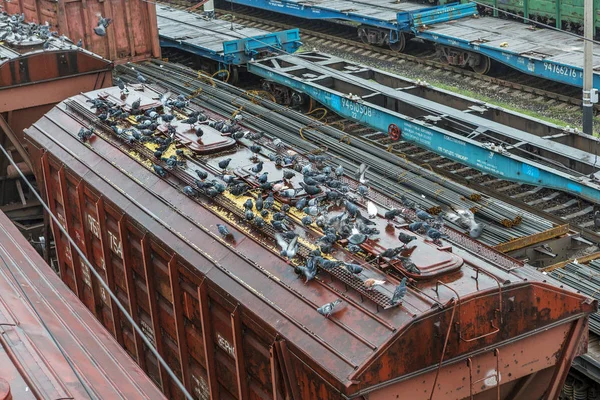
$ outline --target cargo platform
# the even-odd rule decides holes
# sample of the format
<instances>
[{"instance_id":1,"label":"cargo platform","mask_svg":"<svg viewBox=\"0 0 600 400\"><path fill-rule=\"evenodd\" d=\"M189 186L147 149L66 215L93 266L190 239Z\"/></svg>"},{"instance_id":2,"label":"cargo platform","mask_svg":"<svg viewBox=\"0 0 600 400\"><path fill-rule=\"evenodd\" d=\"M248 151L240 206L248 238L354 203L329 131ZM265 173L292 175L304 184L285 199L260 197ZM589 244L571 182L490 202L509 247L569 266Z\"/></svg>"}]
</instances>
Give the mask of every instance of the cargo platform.
<instances>
[{"instance_id":1,"label":"cargo platform","mask_svg":"<svg viewBox=\"0 0 600 400\"><path fill-rule=\"evenodd\" d=\"M485 74L490 70L492 60L502 63L523 73L574 86L583 87L583 40L569 33L537 28L517 21L479 16L475 3L459 4L455 3L432 7L424 7L416 3L371 2L347 1L343 0L306 2L299 0L226 0L238 4L307 19L325 19L351 22L357 25L358 35L365 43L389 47L398 51L403 51L407 41L414 37L433 43L441 60L449 63ZM595 73L600 67L600 46L594 45L594 59ZM600 74L594 73L594 87L600 88Z\"/></svg>"},{"instance_id":2,"label":"cargo platform","mask_svg":"<svg viewBox=\"0 0 600 400\"><path fill-rule=\"evenodd\" d=\"M600 200L600 186L597 180L590 176L598 172L595 155L576 148L486 119L479 115L486 111L480 107L472 107L466 110L460 110L411 94L410 88L397 87L394 75L376 69L353 64L326 54L315 52L309 52L288 56L280 56L262 60L248 64L248 71L276 84L281 85L308 96L342 116L389 135L396 140L404 140L448 158L500 178L538 186L544 186L572 193L596 203Z\"/></svg>"},{"instance_id":3,"label":"cargo platform","mask_svg":"<svg viewBox=\"0 0 600 400\"><path fill-rule=\"evenodd\" d=\"M258 58L267 54L279 54L280 52L293 53L301 46L298 28L277 32L269 32L217 19L210 19L198 14L175 9L167 6L157 5L157 15L160 43L161 47L175 48L218 62L221 68L233 65L237 66L245 63L254 58Z\"/></svg>"}]
</instances>

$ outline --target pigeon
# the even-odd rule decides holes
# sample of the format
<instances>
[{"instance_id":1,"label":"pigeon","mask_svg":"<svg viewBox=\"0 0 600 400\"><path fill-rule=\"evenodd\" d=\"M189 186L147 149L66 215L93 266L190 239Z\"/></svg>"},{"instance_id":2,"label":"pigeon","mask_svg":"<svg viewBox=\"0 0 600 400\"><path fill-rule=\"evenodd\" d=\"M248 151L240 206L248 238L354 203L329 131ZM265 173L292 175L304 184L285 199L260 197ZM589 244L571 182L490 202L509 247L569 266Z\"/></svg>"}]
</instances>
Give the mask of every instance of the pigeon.
<instances>
[{"instance_id":1,"label":"pigeon","mask_svg":"<svg viewBox=\"0 0 600 400\"><path fill-rule=\"evenodd\" d=\"M297 273L302 273L305 277L305 285L309 281L315 278L315 277L317 273L317 269L315 268L309 268L306 266L297 266L296 269Z\"/></svg>"},{"instance_id":2,"label":"pigeon","mask_svg":"<svg viewBox=\"0 0 600 400\"><path fill-rule=\"evenodd\" d=\"M148 81L147 80L138 70L137 75L137 77L136 78L139 83L143 85L144 84Z\"/></svg>"},{"instance_id":3,"label":"pigeon","mask_svg":"<svg viewBox=\"0 0 600 400\"><path fill-rule=\"evenodd\" d=\"M183 192L187 195L190 196L194 196L196 195L196 191L190 186L186 186L183 188Z\"/></svg>"},{"instance_id":4,"label":"pigeon","mask_svg":"<svg viewBox=\"0 0 600 400\"><path fill-rule=\"evenodd\" d=\"M255 201L255 206L256 210L261 211L263 208L263 200L261 196L258 196L256 200Z\"/></svg>"},{"instance_id":5,"label":"pigeon","mask_svg":"<svg viewBox=\"0 0 600 400\"><path fill-rule=\"evenodd\" d=\"M401 302L404 296L406 295L407 291L407 278L403 277L401 282L400 283L396 288L393 294L391 301L392 305L395 305Z\"/></svg>"},{"instance_id":6,"label":"pigeon","mask_svg":"<svg viewBox=\"0 0 600 400\"><path fill-rule=\"evenodd\" d=\"M367 238L367 235L359 233L355 233L348 238L348 242L351 244L355 245L359 245L365 242Z\"/></svg>"},{"instance_id":7,"label":"pigeon","mask_svg":"<svg viewBox=\"0 0 600 400\"><path fill-rule=\"evenodd\" d=\"M153 168L156 173L163 178L167 176L167 173L165 169L161 166L154 164L153 163Z\"/></svg>"},{"instance_id":8,"label":"pigeon","mask_svg":"<svg viewBox=\"0 0 600 400\"><path fill-rule=\"evenodd\" d=\"M345 263L343 264L346 269L353 274L359 274L362 272L363 268L363 267L357 264L349 263Z\"/></svg>"},{"instance_id":9,"label":"pigeon","mask_svg":"<svg viewBox=\"0 0 600 400\"><path fill-rule=\"evenodd\" d=\"M261 228L265 226L265 222L263 218L259 216L255 216L254 220L254 224L259 228Z\"/></svg>"},{"instance_id":10,"label":"pigeon","mask_svg":"<svg viewBox=\"0 0 600 400\"><path fill-rule=\"evenodd\" d=\"M247 199L245 203L243 205L246 211L247 210L251 210L255 207L254 206L252 199Z\"/></svg>"},{"instance_id":11,"label":"pigeon","mask_svg":"<svg viewBox=\"0 0 600 400\"><path fill-rule=\"evenodd\" d=\"M335 174L337 177L341 177L344 173L344 169L342 165L339 165L335 170Z\"/></svg>"},{"instance_id":12,"label":"pigeon","mask_svg":"<svg viewBox=\"0 0 600 400\"><path fill-rule=\"evenodd\" d=\"M252 157L256 158L258 154L261 150L262 149L261 146L255 145L251 145L250 148L251 152L255 155Z\"/></svg>"},{"instance_id":13,"label":"pigeon","mask_svg":"<svg viewBox=\"0 0 600 400\"><path fill-rule=\"evenodd\" d=\"M372 219L376 217L378 213L378 210L376 206L372 201L368 201L367 204L367 208L368 218Z\"/></svg>"},{"instance_id":14,"label":"pigeon","mask_svg":"<svg viewBox=\"0 0 600 400\"><path fill-rule=\"evenodd\" d=\"M94 131L93 127L89 129L82 127L78 133L78 138L83 142L87 142L92 136L94 132Z\"/></svg>"},{"instance_id":15,"label":"pigeon","mask_svg":"<svg viewBox=\"0 0 600 400\"><path fill-rule=\"evenodd\" d=\"M199 138L201 138L204 134L204 132L201 127L197 127L195 131L196 136Z\"/></svg>"},{"instance_id":16,"label":"pigeon","mask_svg":"<svg viewBox=\"0 0 600 400\"><path fill-rule=\"evenodd\" d=\"M411 261L409 260L411 259L405 258L407 259L402 261L402 265L407 271L408 272L416 275L420 275L421 273L420 269Z\"/></svg>"},{"instance_id":17,"label":"pigeon","mask_svg":"<svg viewBox=\"0 0 600 400\"><path fill-rule=\"evenodd\" d=\"M270 195L264 200L263 204L264 208L268 210L272 208L274 204L274 198L272 194L268 194Z\"/></svg>"},{"instance_id":18,"label":"pigeon","mask_svg":"<svg viewBox=\"0 0 600 400\"><path fill-rule=\"evenodd\" d=\"M303 182L299 182L300 185L304 190L307 194L311 195L315 195L321 192L321 189L317 186L311 185L307 185L307 184Z\"/></svg>"},{"instance_id":19,"label":"pigeon","mask_svg":"<svg viewBox=\"0 0 600 400\"><path fill-rule=\"evenodd\" d=\"M256 174L260 173L262 171L263 167L263 161L260 161L251 168L251 171Z\"/></svg>"},{"instance_id":20,"label":"pigeon","mask_svg":"<svg viewBox=\"0 0 600 400\"><path fill-rule=\"evenodd\" d=\"M471 226L471 227L469 231L469 236L476 239L480 237L486 225L484 224L476 223ZM594 222L595 224L596 222L596 218Z\"/></svg>"},{"instance_id":21,"label":"pigeon","mask_svg":"<svg viewBox=\"0 0 600 400\"><path fill-rule=\"evenodd\" d=\"M368 278L370 279L366 279L363 283L367 290L373 290L374 287L383 285L386 282L383 280L379 280L372 278Z\"/></svg>"},{"instance_id":22,"label":"pigeon","mask_svg":"<svg viewBox=\"0 0 600 400\"><path fill-rule=\"evenodd\" d=\"M304 216L301 220L302 224L306 226L311 225L313 222L313 218L312 220L311 216Z\"/></svg>"},{"instance_id":23,"label":"pigeon","mask_svg":"<svg viewBox=\"0 0 600 400\"><path fill-rule=\"evenodd\" d=\"M420 222L414 222L408 225L408 229L412 232L415 232L422 228L424 223L419 221Z\"/></svg>"},{"instance_id":24,"label":"pigeon","mask_svg":"<svg viewBox=\"0 0 600 400\"><path fill-rule=\"evenodd\" d=\"M421 210L416 211L416 215L420 220L425 221L433 220L434 219L430 214L425 211Z\"/></svg>"},{"instance_id":25,"label":"pigeon","mask_svg":"<svg viewBox=\"0 0 600 400\"><path fill-rule=\"evenodd\" d=\"M204 171L197 169L195 171L198 176L201 180L205 180L208 176L208 173Z\"/></svg>"},{"instance_id":26,"label":"pigeon","mask_svg":"<svg viewBox=\"0 0 600 400\"><path fill-rule=\"evenodd\" d=\"M79 40L76 45L78 48L82 48L83 44L82 39L79 39Z\"/></svg>"},{"instance_id":27,"label":"pigeon","mask_svg":"<svg viewBox=\"0 0 600 400\"><path fill-rule=\"evenodd\" d=\"M402 211L403 210L394 208L389 210L384 213L384 217L389 221L393 220L396 217L402 215Z\"/></svg>"},{"instance_id":28,"label":"pigeon","mask_svg":"<svg viewBox=\"0 0 600 400\"><path fill-rule=\"evenodd\" d=\"M405 245L394 248L390 248L386 249L386 250L378 255L378 258L385 258L392 259L399 255L404 248L406 248L403 246Z\"/></svg>"},{"instance_id":29,"label":"pigeon","mask_svg":"<svg viewBox=\"0 0 600 400\"><path fill-rule=\"evenodd\" d=\"M347 210L349 215L354 218L360 211L359 210L358 206L348 201L345 201L345 205L346 209Z\"/></svg>"},{"instance_id":30,"label":"pigeon","mask_svg":"<svg viewBox=\"0 0 600 400\"><path fill-rule=\"evenodd\" d=\"M413 202L407 199L405 195L402 195L401 198L401 202L404 207L411 209L415 209L416 205L415 202Z\"/></svg>"},{"instance_id":31,"label":"pigeon","mask_svg":"<svg viewBox=\"0 0 600 400\"><path fill-rule=\"evenodd\" d=\"M217 224L218 232L224 237L230 237L231 235L227 227L221 224Z\"/></svg>"},{"instance_id":32,"label":"pigeon","mask_svg":"<svg viewBox=\"0 0 600 400\"><path fill-rule=\"evenodd\" d=\"M286 217L285 213L283 212L277 212L272 215L272 218L277 221L281 221L285 219Z\"/></svg>"},{"instance_id":33,"label":"pigeon","mask_svg":"<svg viewBox=\"0 0 600 400\"><path fill-rule=\"evenodd\" d=\"M268 172L264 172L263 174L257 177L257 181L262 184L267 182L268 180Z\"/></svg>"},{"instance_id":34,"label":"pigeon","mask_svg":"<svg viewBox=\"0 0 600 400\"><path fill-rule=\"evenodd\" d=\"M276 234L275 237L279 246L281 249L280 256L291 259L296 255L298 248L298 236L295 236L289 243L285 240L281 234Z\"/></svg>"},{"instance_id":35,"label":"pigeon","mask_svg":"<svg viewBox=\"0 0 600 400\"><path fill-rule=\"evenodd\" d=\"M341 299L337 299L318 308L316 309L319 313L327 318L328 318L334 313L337 311L336 308L342 301Z\"/></svg>"},{"instance_id":36,"label":"pigeon","mask_svg":"<svg viewBox=\"0 0 600 400\"><path fill-rule=\"evenodd\" d=\"M359 168L356 174L356 177L359 182L364 185L367 181L365 177L365 175L369 167L366 164L362 163L359 167Z\"/></svg>"},{"instance_id":37,"label":"pigeon","mask_svg":"<svg viewBox=\"0 0 600 400\"><path fill-rule=\"evenodd\" d=\"M254 220L255 217L253 212L249 209L247 209L244 215L246 220L250 221Z\"/></svg>"},{"instance_id":38,"label":"pigeon","mask_svg":"<svg viewBox=\"0 0 600 400\"><path fill-rule=\"evenodd\" d=\"M131 105L131 109L134 110L140 109L139 108L141 104L141 98L136 99Z\"/></svg>"},{"instance_id":39,"label":"pigeon","mask_svg":"<svg viewBox=\"0 0 600 400\"><path fill-rule=\"evenodd\" d=\"M361 248L359 246L352 244L350 244L347 248L351 253L355 254L361 251Z\"/></svg>"},{"instance_id":40,"label":"pigeon","mask_svg":"<svg viewBox=\"0 0 600 400\"><path fill-rule=\"evenodd\" d=\"M228 166L232 159L231 158L227 158L227 159L219 161L218 165L219 167L220 168L224 170L227 169Z\"/></svg>"},{"instance_id":41,"label":"pigeon","mask_svg":"<svg viewBox=\"0 0 600 400\"><path fill-rule=\"evenodd\" d=\"M417 237L412 235L407 234L403 232L400 232L398 236L399 241L400 241L405 244L407 244L417 239Z\"/></svg>"},{"instance_id":42,"label":"pigeon","mask_svg":"<svg viewBox=\"0 0 600 400\"><path fill-rule=\"evenodd\" d=\"M301 198L296 202L295 207L298 211L300 211L306 207L308 200L305 198Z\"/></svg>"},{"instance_id":43,"label":"pigeon","mask_svg":"<svg viewBox=\"0 0 600 400\"><path fill-rule=\"evenodd\" d=\"M357 189L357 190L359 194L360 195L364 197L368 195L369 188L368 187L363 185L359 185Z\"/></svg>"},{"instance_id":44,"label":"pigeon","mask_svg":"<svg viewBox=\"0 0 600 400\"><path fill-rule=\"evenodd\" d=\"M99 25L93 28L95 34L102 37L106 36L106 27L103 25Z\"/></svg>"},{"instance_id":45,"label":"pigeon","mask_svg":"<svg viewBox=\"0 0 600 400\"><path fill-rule=\"evenodd\" d=\"M283 177L285 180L289 180L293 178L295 175L295 173L289 170L284 170L283 173Z\"/></svg>"},{"instance_id":46,"label":"pigeon","mask_svg":"<svg viewBox=\"0 0 600 400\"><path fill-rule=\"evenodd\" d=\"M433 228L431 228L427 230L426 234L428 237L434 241L436 241L444 237L448 237L444 234L443 234L439 231Z\"/></svg>"}]
</instances>

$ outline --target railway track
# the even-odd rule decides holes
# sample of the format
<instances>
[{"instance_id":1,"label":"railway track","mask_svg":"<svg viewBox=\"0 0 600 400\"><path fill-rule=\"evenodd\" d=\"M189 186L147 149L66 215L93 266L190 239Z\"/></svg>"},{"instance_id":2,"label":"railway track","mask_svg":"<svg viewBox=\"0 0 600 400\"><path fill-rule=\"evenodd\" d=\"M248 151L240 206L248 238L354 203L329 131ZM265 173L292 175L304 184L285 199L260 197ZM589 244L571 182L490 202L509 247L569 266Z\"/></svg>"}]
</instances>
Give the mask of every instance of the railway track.
<instances>
[{"instance_id":1,"label":"railway track","mask_svg":"<svg viewBox=\"0 0 600 400\"><path fill-rule=\"evenodd\" d=\"M522 92L535 99L554 103L561 103L574 109L582 105L579 88L570 86L520 73L500 64L495 64L496 70L489 75L482 75L473 71L449 65L438 60L432 46L424 46L422 42L417 46L408 44L405 52L401 53L385 48L362 43L357 36L355 27L346 23L338 23L328 22L324 20L314 21L287 16L267 11L236 5L234 10L226 8L227 4L221 4L221 8L216 9L216 15L225 20L231 20L244 25L270 31L295 28L300 28L303 40L312 44L332 46L347 53L370 59L374 62L388 62L392 61L417 65L428 70L437 70L454 74L482 84L490 88L490 94L502 88L514 91ZM173 2L165 2L176 8L184 9L192 5L185 0L181 0L177 4ZM600 110L600 104L595 104L596 110Z\"/></svg>"}]
</instances>

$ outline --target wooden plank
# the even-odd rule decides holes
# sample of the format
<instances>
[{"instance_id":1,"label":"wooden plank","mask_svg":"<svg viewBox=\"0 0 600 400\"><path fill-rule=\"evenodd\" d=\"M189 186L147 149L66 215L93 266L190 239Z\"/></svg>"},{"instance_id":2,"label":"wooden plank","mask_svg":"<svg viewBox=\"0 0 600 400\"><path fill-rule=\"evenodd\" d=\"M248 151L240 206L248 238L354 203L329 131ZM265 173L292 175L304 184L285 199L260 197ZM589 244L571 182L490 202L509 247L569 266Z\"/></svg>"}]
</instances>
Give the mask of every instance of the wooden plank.
<instances>
[{"instance_id":1,"label":"wooden plank","mask_svg":"<svg viewBox=\"0 0 600 400\"><path fill-rule=\"evenodd\" d=\"M202 330L203 343L205 360L208 379L210 399L219 399L219 389L216 376L215 355L214 343L212 339L212 325L208 302L209 302L206 279L206 277L198 287L199 310L200 310Z\"/></svg>"},{"instance_id":2,"label":"wooden plank","mask_svg":"<svg viewBox=\"0 0 600 400\"><path fill-rule=\"evenodd\" d=\"M179 271L177 267L177 256L174 254L168 263L169 277L173 303L173 309L178 347L179 358L182 375L183 385L190 393L192 389L191 386L189 360L189 356L185 332L183 308L180 283L179 278Z\"/></svg>"},{"instance_id":3,"label":"wooden plank","mask_svg":"<svg viewBox=\"0 0 600 400\"><path fill-rule=\"evenodd\" d=\"M505 253L522 248L536 244L555 237L561 236L569 232L569 224L564 224L547 230L539 233L523 237L504 243L494 246L494 249L500 252Z\"/></svg>"}]
</instances>

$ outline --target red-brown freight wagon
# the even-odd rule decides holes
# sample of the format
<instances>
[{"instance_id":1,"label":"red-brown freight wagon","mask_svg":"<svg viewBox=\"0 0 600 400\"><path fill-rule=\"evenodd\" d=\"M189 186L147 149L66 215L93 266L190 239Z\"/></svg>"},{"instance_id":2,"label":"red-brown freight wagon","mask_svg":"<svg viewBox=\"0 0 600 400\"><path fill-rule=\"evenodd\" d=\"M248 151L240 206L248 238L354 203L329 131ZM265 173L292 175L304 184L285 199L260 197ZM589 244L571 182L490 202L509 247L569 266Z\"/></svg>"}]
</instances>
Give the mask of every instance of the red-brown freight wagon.
<instances>
[{"instance_id":1,"label":"red-brown freight wagon","mask_svg":"<svg viewBox=\"0 0 600 400\"><path fill-rule=\"evenodd\" d=\"M84 306L37 253L7 217L0 211L0 400L57 399L165 399L161 392L106 330Z\"/></svg>"},{"instance_id":2,"label":"red-brown freight wagon","mask_svg":"<svg viewBox=\"0 0 600 400\"><path fill-rule=\"evenodd\" d=\"M214 203L224 199L192 198L182 193L186 168L173 170L165 180L152 172L142 147L135 149L118 140L107 125L100 123L86 101L100 95L127 108L140 97L142 110L161 106L156 91L131 87L132 94L123 99L116 88L79 95L58 105L26 131L40 188L44 188L51 208L85 254L193 395L202 399L323 399L357 398L370 399L532 399L557 397L574 355L581 353L580 342L587 330L587 314L596 310L596 301L542 281L544 277L526 265L503 268L493 262L494 257L506 257L482 245L488 259L457 246L437 247L420 238L415 241L418 267L424 272L444 266L452 270L429 279L415 278L400 306L390 306L389 295L398 281L374 267L365 265L365 272L388 281L380 291L368 292L342 273L320 272L318 278L306 284L272 246L272 239ZM182 396L55 225L54 228L61 277L171 399ZM191 156L190 161L212 169L217 161L232 157L230 168L237 173L247 169L249 150L243 146L232 149L231 140L205 127L201 157ZM338 298L344 300L345 308L329 320L316 311L316 307ZM88 144L76 138L81 127L95 126L96 134ZM227 224L235 240L224 240L217 232L216 223ZM185 135L183 124L174 122L178 135ZM386 221L377 217L384 230Z\"/></svg>"},{"instance_id":3,"label":"red-brown freight wagon","mask_svg":"<svg viewBox=\"0 0 600 400\"><path fill-rule=\"evenodd\" d=\"M81 39L84 48L118 64L126 62L140 61L155 57L160 58L160 49L155 5L154 1L136 0L18 0L3 0L2 5L4 10L10 14L25 14L25 21L43 24L47 22L51 25L51 30L55 30L71 39L75 43ZM106 36L99 36L95 34L93 29L97 26L99 15L112 19L112 23L107 30Z\"/></svg>"}]
</instances>

